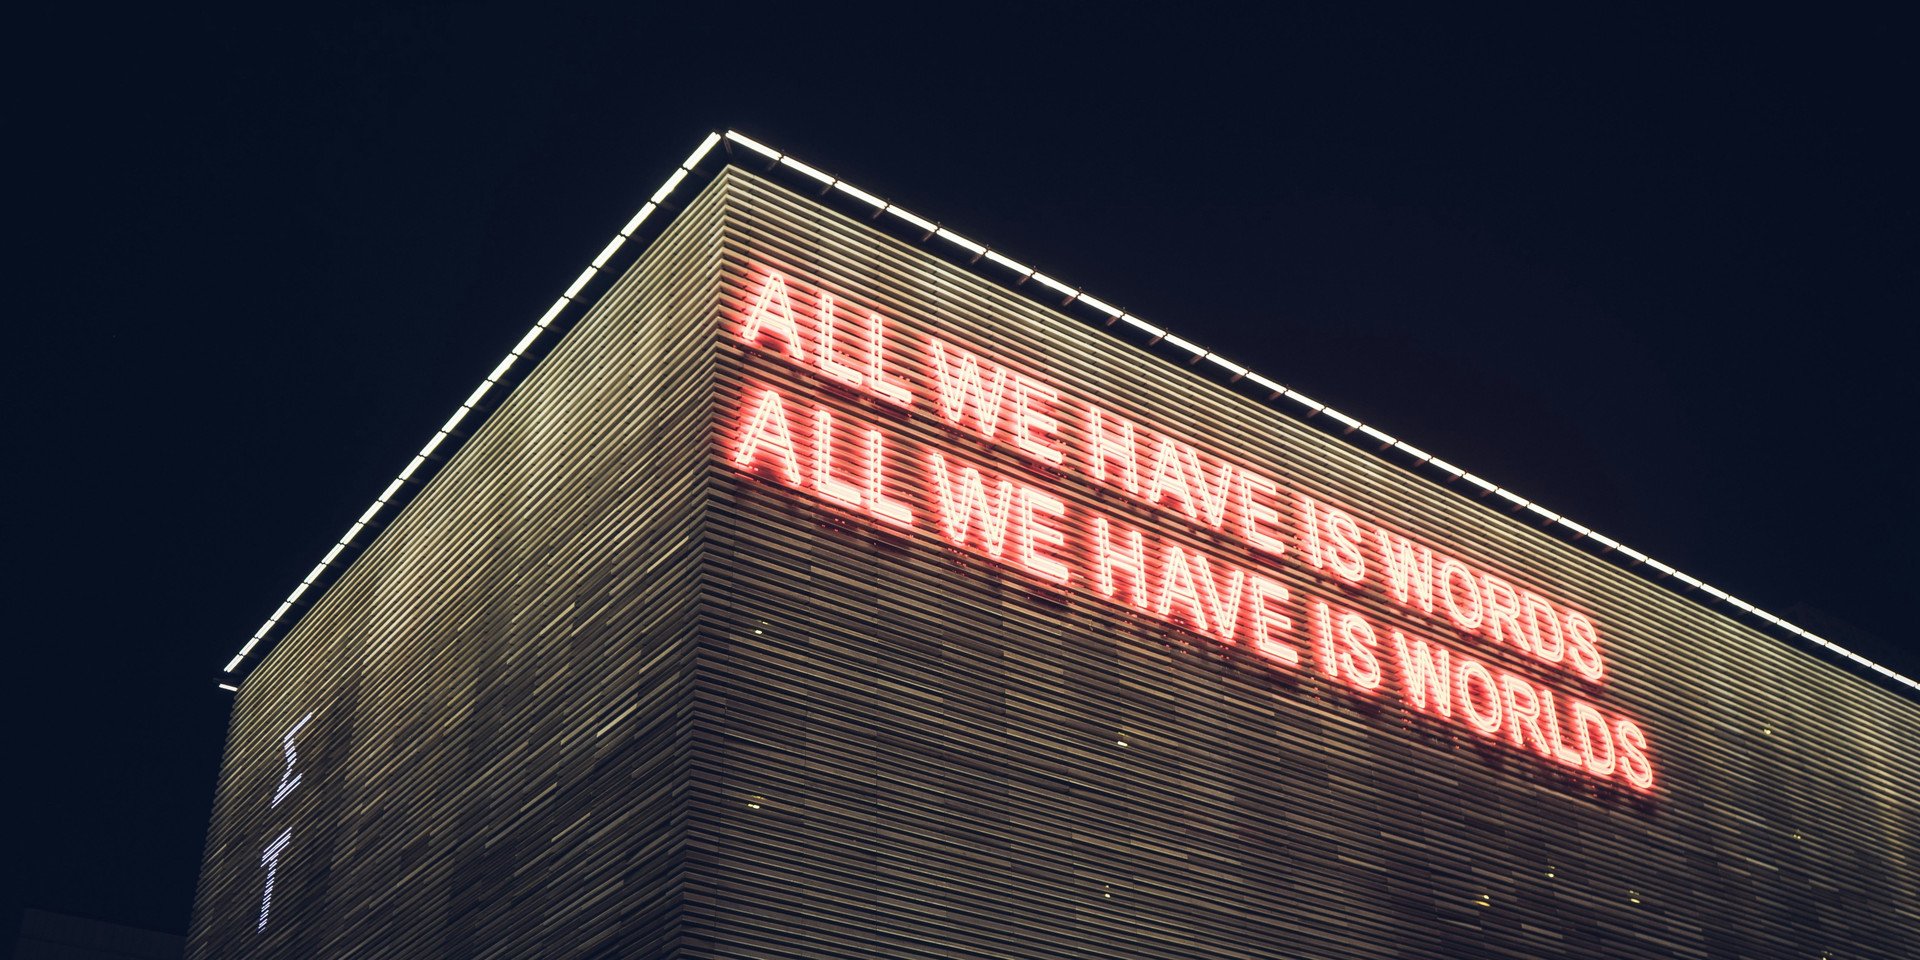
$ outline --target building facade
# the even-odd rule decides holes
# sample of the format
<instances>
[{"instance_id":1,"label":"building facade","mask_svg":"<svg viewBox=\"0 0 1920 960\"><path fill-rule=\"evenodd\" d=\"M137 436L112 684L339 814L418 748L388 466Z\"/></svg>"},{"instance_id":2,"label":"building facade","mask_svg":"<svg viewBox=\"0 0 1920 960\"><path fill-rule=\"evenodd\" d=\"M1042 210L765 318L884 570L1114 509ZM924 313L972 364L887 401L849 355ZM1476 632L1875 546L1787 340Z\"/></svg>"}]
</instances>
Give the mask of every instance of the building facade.
<instances>
[{"instance_id":1,"label":"building facade","mask_svg":"<svg viewBox=\"0 0 1920 960\"><path fill-rule=\"evenodd\" d=\"M858 204L748 150L695 161L643 247L547 353L411 485L407 500L233 685L239 687L187 954L191 957L1893 957L1920 941L1920 701L1652 580L1566 527L1456 481L1460 471L1274 403L1265 381L941 230L853 215Z\"/></svg>"}]
</instances>

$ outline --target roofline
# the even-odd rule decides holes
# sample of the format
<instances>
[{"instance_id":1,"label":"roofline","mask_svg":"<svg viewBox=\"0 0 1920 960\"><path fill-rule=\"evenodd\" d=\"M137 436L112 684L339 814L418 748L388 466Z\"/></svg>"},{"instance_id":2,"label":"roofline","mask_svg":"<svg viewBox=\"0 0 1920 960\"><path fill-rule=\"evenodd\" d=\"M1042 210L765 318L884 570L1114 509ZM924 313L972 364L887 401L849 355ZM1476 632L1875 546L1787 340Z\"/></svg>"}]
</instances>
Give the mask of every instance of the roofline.
<instances>
[{"instance_id":1,"label":"roofline","mask_svg":"<svg viewBox=\"0 0 1920 960\"><path fill-rule=\"evenodd\" d=\"M1078 310L1086 320L1111 328L1117 323L1147 339L1135 346L1207 371L1216 379L1302 421L1315 422L1379 458L1498 509L1488 496L1504 501L1509 515L1533 514L1544 529L1708 609L1795 643L1801 650L1826 652L1834 664L1851 664L1900 693L1920 700L1920 682L1822 637L1552 510L1281 384L1179 335L1124 311L988 247L733 130L709 133L523 336L225 665L217 683L223 690L238 691L248 661L263 659L277 628L298 618L288 616L375 539L386 517L392 517L556 339L544 334L579 319L572 306L613 260L663 206L669 204L719 145L724 159L696 184L702 186L729 163L747 168L744 158L760 158L769 172L784 171L819 186L820 196L842 197L877 220L884 215L893 232L924 246L938 238L950 256L1006 285L1063 311ZM982 260L997 269L981 269Z\"/></svg>"}]
</instances>

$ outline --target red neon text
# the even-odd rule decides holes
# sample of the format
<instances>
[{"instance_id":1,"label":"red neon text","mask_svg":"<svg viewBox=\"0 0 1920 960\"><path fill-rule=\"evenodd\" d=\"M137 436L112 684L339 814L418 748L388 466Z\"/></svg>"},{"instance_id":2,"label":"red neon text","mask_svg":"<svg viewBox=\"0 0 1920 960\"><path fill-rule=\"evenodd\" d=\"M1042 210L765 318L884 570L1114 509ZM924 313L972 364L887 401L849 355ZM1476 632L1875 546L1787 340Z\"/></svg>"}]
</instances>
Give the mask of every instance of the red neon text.
<instances>
[{"instance_id":1,"label":"red neon text","mask_svg":"<svg viewBox=\"0 0 1920 960\"><path fill-rule=\"evenodd\" d=\"M743 345L822 384L813 400L779 388L748 385L724 441L725 459L736 467L900 531L921 532L1051 589L1085 591L1144 617L1367 696L1396 693L1408 710L1571 771L1649 791L1656 780L1643 729L1584 698L1555 690L1530 674L1566 673L1595 685L1606 677L1599 630L1590 616L1505 573L1493 572L1191 444L941 336L921 333L911 317L895 333L878 312L772 272L760 272L735 304L733 333ZM1414 634L1406 622L1472 644L1467 651Z\"/></svg>"}]
</instances>

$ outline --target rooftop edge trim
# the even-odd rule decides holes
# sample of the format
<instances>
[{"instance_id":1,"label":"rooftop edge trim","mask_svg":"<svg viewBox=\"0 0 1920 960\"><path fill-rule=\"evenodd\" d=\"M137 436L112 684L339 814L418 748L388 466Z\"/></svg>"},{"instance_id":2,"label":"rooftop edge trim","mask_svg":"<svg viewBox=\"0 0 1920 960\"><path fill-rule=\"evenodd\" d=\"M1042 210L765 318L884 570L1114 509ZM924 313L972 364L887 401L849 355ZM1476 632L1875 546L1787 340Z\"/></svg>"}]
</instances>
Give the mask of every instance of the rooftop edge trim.
<instances>
[{"instance_id":1,"label":"rooftop edge trim","mask_svg":"<svg viewBox=\"0 0 1920 960\"><path fill-rule=\"evenodd\" d=\"M736 145L768 161L770 170L785 166L830 189L849 195L921 230L920 244L936 237L976 259L981 258L1014 270L1023 281L1031 277L1062 296L1060 309L1079 302L1112 322L1116 317L1153 338L1142 349L1165 342L1189 354L1189 361L1209 356L1232 380L1248 379L1269 392L1263 404L1305 422L1323 415L1338 423L1350 445L1444 486L1464 477L1482 490L1461 494L1483 500L1490 491L1503 502L1489 507L1516 516L1531 514L1542 529L1555 530L1588 547L1590 555L1613 558L1618 567L1640 570L1644 576L1709 609L1719 605L1734 615L1750 616L1819 650L1835 655L1905 688L1908 695L1920 695L1920 682L1785 620L1517 494L1467 473L1351 416L1311 400L1249 369L1222 360L1207 349L1039 272L988 247L733 130L709 133L450 417L303 580L227 662L216 682L220 689L237 692L241 678L235 674L267 636L283 623L299 618L287 616L320 576L338 569L341 556L407 483L426 481L417 472L491 389L605 268L606 263L656 209L678 191L717 144ZM1283 408L1273 401L1285 397L1306 408L1300 412ZM1403 464L1388 455L1397 450L1416 461ZM1420 466L1437 467L1439 476L1417 470Z\"/></svg>"}]
</instances>

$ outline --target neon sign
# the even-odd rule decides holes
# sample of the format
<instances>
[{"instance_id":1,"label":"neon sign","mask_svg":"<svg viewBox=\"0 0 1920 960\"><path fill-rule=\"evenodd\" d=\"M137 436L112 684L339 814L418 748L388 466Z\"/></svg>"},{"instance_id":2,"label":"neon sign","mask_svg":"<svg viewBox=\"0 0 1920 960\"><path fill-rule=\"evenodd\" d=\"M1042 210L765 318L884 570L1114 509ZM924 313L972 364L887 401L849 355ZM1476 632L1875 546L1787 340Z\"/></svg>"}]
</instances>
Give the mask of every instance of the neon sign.
<instances>
[{"instance_id":1,"label":"neon sign","mask_svg":"<svg viewBox=\"0 0 1920 960\"><path fill-rule=\"evenodd\" d=\"M265 873L256 931L263 933L268 925L281 856L292 842L292 827L287 827L264 849L261 858L261 865ZM303 775L295 770L298 761L296 739L300 731L314 717L310 711L283 734L282 741L284 764L280 779L269 802L269 808L277 808L301 783Z\"/></svg>"},{"instance_id":2,"label":"neon sign","mask_svg":"<svg viewBox=\"0 0 1920 960\"><path fill-rule=\"evenodd\" d=\"M1606 674L1600 629L1589 615L1532 587L1489 571L1247 465L1220 456L936 334L899 336L880 314L772 271L756 270L729 318L729 335L749 350L813 378L830 394L851 394L867 404L811 402L794 389L748 380L726 430L724 458L737 470L792 488L895 532L921 534L1022 575L1043 589L1087 594L1220 645L1241 645L1274 670L1313 674L1362 698L1398 697L1408 710L1595 782L1652 791L1656 780L1647 737L1636 721L1600 708Z\"/></svg>"}]
</instances>

